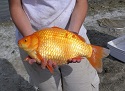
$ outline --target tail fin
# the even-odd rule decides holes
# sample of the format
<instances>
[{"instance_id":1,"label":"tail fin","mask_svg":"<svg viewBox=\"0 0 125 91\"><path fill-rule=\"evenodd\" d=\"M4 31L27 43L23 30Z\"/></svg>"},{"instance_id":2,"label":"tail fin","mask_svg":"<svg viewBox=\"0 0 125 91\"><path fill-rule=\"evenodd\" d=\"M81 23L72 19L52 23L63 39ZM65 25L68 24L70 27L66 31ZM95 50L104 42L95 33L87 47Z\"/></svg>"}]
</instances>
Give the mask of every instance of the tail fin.
<instances>
[{"instance_id":1,"label":"tail fin","mask_svg":"<svg viewBox=\"0 0 125 91\"><path fill-rule=\"evenodd\" d=\"M98 72L102 72L102 58L107 57L109 55L110 51L111 50L98 46L96 46L92 45L92 50L93 48L92 54L90 58L87 58L91 64Z\"/></svg>"}]
</instances>

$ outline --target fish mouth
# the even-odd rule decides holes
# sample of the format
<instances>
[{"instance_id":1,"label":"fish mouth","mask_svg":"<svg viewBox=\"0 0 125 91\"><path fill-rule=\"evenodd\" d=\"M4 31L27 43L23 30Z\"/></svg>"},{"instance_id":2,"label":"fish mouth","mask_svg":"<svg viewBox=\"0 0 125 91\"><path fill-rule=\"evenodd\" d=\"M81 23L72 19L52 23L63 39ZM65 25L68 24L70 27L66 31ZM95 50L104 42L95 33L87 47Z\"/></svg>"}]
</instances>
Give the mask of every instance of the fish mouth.
<instances>
[{"instance_id":1,"label":"fish mouth","mask_svg":"<svg viewBox=\"0 0 125 91\"><path fill-rule=\"evenodd\" d=\"M18 45L21 49L22 48L22 44L18 41Z\"/></svg>"}]
</instances>

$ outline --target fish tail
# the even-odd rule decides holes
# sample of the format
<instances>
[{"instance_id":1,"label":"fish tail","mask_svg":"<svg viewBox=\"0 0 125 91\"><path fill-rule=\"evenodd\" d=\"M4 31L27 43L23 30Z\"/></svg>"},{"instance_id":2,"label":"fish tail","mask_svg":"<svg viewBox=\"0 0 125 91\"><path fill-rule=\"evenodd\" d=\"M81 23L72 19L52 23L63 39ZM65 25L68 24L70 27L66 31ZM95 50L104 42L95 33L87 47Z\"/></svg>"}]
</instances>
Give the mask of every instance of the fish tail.
<instances>
[{"instance_id":1,"label":"fish tail","mask_svg":"<svg viewBox=\"0 0 125 91\"><path fill-rule=\"evenodd\" d=\"M96 46L92 45L92 53L91 57L87 58L91 64L99 73L102 72L102 58L107 57L109 55L110 51L111 50L98 46Z\"/></svg>"}]
</instances>

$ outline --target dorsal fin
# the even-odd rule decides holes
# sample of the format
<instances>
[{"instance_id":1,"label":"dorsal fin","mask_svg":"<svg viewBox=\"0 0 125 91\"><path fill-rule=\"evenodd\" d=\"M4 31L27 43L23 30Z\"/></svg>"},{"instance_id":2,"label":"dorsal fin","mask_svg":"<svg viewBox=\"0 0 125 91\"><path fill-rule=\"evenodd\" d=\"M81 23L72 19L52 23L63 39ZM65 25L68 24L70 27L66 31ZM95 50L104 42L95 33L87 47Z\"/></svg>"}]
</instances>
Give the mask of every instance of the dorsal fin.
<instances>
[{"instance_id":1,"label":"dorsal fin","mask_svg":"<svg viewBox=\"0 0 125 91\"><path fill-rule=\"evenodd\" d=\"M84 42L86 42L84 38L79 35L74 33L75 35L79 37L79 39L83 41Z\"/></svg>"},{"instance_id":2,"label":"dorsal fin","mask_svg":"<svg viewBox=\"0 0 125 91\"><path fill-rule=\"evenodd\" d=\"M53 26L52 28L61 29L63 29L57 26Z\"/></svg>"},{"instance_id":3,"label":"dorsal fin","mask_svg":"<svg viewBox=\"0 0 125 91\"><path fill-rule=\"evenodd\" d=\"M80 38L80 40L83 40L81 41L86 42L84 38L79 35L74 33L70 31L67 31L73 33L74 34ZM59 29L63 29L62 28L55 26L51 27L54 28Z\"/></svg>"}]
</instances>

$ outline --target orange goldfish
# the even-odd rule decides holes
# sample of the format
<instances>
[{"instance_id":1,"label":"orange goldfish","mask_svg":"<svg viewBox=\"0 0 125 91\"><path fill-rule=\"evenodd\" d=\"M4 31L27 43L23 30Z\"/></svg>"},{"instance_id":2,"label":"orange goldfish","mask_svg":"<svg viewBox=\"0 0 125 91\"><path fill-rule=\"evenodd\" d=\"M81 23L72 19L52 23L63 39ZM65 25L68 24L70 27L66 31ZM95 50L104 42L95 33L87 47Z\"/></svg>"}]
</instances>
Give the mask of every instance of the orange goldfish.
<instances>
[{"instance_id":1,"label":"orange goldfish","mask_svg":"<svg viewBox=\"0 0 125 91\"><path fill-rule=\"evenodd\" d=\"M40 30L36 32L31 35L25 37L18 41L18 46L27 52L30 57L35 59L38 62L36 63L40 63L44 64L45 61L43 59L51 60L57 63L57 65L59 65L66 64L69 59L80 57L86 57L91 64L97 71L101 72L102 70L102 58L103 58L109 55L109 50L105 48L102 47L89 44L86 43L84 39L80 36L71 32L68 31L61 28L55 27L51 27L53 28L47 28ZM51 73L53 70L53 68L48 66L46 66L50 71Z\"/></svg>"}]
</instances>

